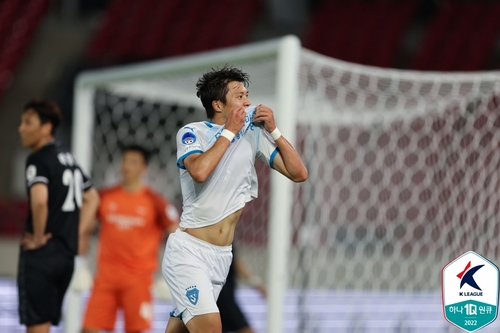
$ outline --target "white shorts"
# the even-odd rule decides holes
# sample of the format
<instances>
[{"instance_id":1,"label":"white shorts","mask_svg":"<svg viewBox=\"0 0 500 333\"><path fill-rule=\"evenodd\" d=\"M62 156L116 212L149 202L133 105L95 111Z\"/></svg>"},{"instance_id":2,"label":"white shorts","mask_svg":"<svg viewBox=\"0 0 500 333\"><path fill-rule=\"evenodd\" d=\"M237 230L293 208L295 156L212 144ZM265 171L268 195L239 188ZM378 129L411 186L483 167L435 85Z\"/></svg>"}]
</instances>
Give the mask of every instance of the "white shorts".
<instances>
[{"instance_id":1,"label":"white shorts","mask_svg":"<svg viewBox=\"0 0 500 333\"><path fill-rule=\"evenodd\" d=\"M174 303L174 309L170 315L181 318L185 324L195 316L210 313L219 312L216 302L228 274L232 259L232 246L217 246L203 241L178 229L175 233L169 235L162 262L162 273L170 290Z\"/></svg>"}]
</instances>

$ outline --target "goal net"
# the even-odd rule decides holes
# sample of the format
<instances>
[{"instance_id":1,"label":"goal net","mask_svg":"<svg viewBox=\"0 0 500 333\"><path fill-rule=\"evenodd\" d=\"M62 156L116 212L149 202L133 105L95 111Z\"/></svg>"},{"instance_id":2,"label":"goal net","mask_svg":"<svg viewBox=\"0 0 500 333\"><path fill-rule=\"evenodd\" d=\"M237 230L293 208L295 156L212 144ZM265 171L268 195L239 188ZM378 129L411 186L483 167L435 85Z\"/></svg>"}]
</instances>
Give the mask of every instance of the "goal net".
<instances>
[{"instance_id":1,"label":"goal net","mask_svg":"<svg viewBox=\"0 0 500 333\"><path fill-rule=\"evenodd\" d=\"M266 104L273 108L277 123L284 135L295 144L309 171L309 180L296 185L258 163L259 198L247 205L237 229L235 244L245 260L268 284L267 312L259 315L268 321L260 329L269 332L393 331L407 327L414 332L426 332L447 327L440 304L440 276L442 267L465 251L473 250L494 262L500 258L497 219L500 206L500 182L497 171L500 166L500 73L431 73L374 68L338 61L301 48L296 38L289 36L282 39L183 57L82 73L76 85L73 145L74 154L99 188L117 181L120 147L130 143L142 144L154 152L147 181L179 206L181 197L176 160L175 134L183 124L207 118L195 91L195 82L207 69L228 64L239 67L250 74L250 99L255 104Z\"/></svg>"}]
</instances>

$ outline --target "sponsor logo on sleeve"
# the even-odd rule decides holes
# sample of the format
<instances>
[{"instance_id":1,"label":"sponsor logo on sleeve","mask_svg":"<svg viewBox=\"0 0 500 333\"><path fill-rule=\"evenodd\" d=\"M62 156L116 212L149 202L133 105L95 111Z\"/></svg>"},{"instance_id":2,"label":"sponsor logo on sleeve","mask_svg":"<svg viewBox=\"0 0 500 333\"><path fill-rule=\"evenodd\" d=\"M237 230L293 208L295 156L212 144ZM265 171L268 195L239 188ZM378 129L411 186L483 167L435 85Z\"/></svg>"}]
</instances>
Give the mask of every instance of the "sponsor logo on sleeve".
<instances>
[{"instance_id":1,"label":"sponsor logo on sleeve","mask_svg":"<svg viewBox=\"0 0 500 333\"><path fill-rule=\"evenodd\" d=\"M190 145L196 142L197 140L196 136L194 133L188 132L184 134L183 133L182 139L182 143L185 145Z\"/></svg>"},{"instance_id":2,"label":"sponsor logo on sleeve","mask_svg":"<svg viewBox=\"0 0 500 333\"><path fill-rule=\"evenodd\" d=\"M37 170L35 165L29 165L26 170L26 179L29 181L33 180L35 177L37 173Z\"/></svg>"}]
</instances>

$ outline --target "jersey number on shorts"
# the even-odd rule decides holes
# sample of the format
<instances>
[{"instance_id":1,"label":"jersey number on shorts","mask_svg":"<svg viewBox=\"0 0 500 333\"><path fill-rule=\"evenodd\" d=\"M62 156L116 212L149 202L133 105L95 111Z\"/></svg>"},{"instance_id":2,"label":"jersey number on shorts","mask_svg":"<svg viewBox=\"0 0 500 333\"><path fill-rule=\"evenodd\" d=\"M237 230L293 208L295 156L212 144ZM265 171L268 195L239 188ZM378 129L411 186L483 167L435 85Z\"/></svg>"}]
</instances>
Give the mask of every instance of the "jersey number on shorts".
<instances>
[{"instance_id":1,"label":"jersey number on shorts","mask_svg":"<svg viewBox=\"0 0 500 333\"><path fill-rule=\"evenodd\" d=\"M68 191L64 203L62 207L62 211L69 212L75 210L75 203L78 208L80 208L82 204L82 199L83 177L81 172L78 168L73 171L71 169L67 169L63 172L62 179L62 183L68 187Z\"/></svg>"}]
</instances>

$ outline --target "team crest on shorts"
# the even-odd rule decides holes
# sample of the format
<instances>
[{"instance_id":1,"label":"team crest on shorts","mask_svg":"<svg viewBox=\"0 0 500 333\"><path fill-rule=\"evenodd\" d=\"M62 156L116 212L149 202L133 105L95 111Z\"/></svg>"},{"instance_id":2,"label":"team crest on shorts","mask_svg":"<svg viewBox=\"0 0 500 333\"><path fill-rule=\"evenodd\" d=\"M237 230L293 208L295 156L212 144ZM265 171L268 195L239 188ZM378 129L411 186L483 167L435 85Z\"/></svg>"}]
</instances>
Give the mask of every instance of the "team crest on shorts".
<instances>
[{"instance_id":1,"label":"team crest on shorts","mask_svg":"<svg viewBox=\"0 0 500 333\"><path fill-rule=\"evenodd\" d=\"M196 305L198 301L199 297L199 290L195 287L197 286L191 286L186 289L186 296L190 302L194 305Z\"/></svg>"}]
</instances>

